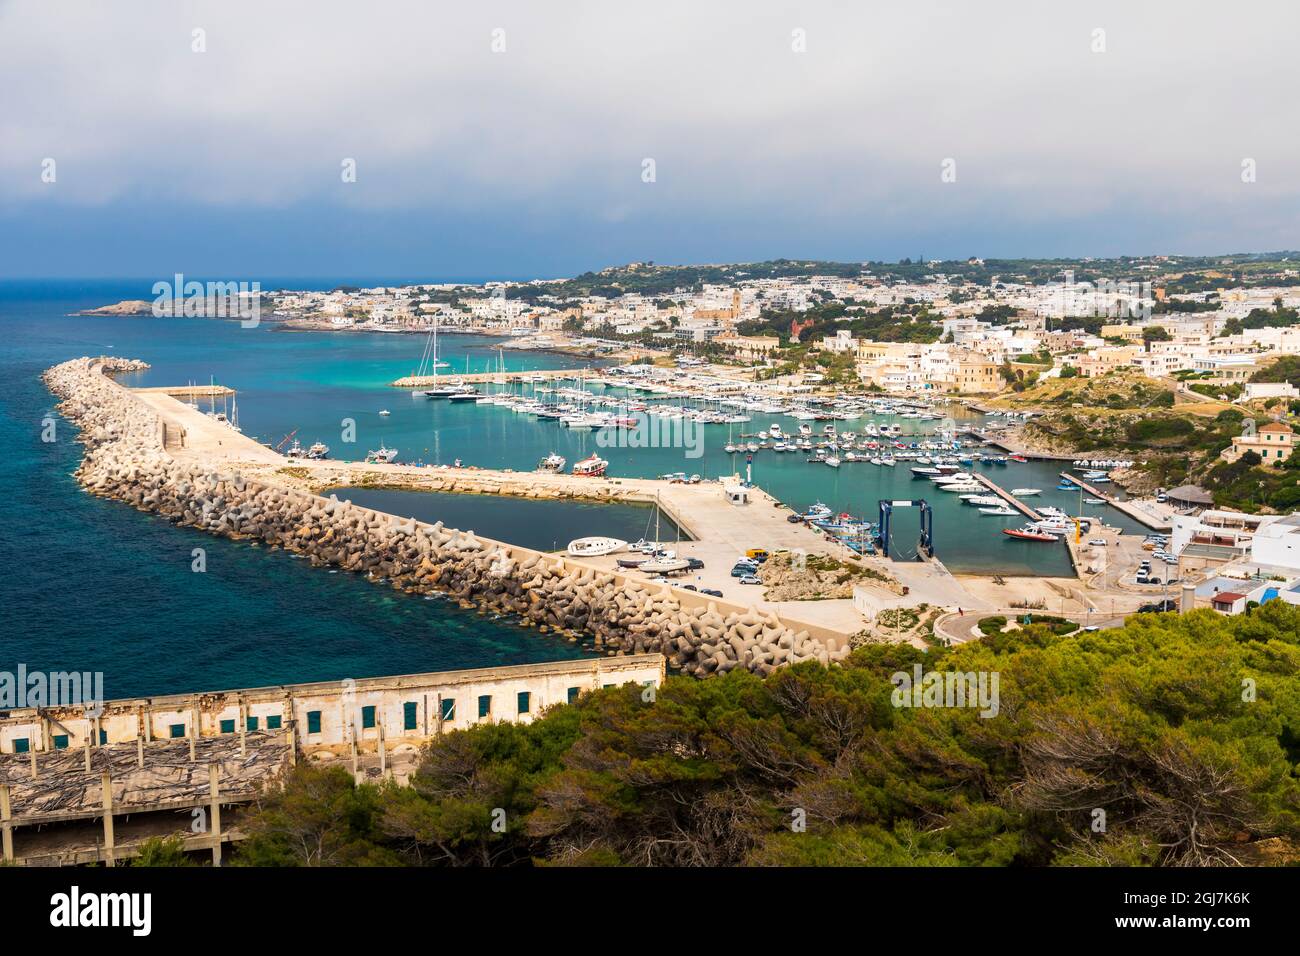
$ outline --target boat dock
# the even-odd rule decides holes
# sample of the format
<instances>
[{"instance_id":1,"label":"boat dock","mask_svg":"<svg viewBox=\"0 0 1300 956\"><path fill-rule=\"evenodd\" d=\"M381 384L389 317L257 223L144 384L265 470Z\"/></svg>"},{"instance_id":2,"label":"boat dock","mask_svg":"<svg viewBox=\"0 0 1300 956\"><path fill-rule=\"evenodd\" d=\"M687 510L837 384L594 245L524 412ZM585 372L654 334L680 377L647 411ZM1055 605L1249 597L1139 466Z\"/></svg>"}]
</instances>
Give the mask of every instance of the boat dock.
<instances>
[{"instance_id":1,"label":"boat dock","mask_svg":"<svg viewBox=\"0 0 1300 956\"><path fill-rule=\"evenodd\" d=\"M182 399L209 398L218 398L235 394L235 389L224 386L191 384L184 386L172 386L137 388L132 391L147 393L159 393Z\"/></svg>"},{"instance_id":2,"label":"boat dock","mask_svg":"<svg viewBox=\"0 0 1300 956\"><path fill-rule=\"evenodd\" d=\"M1069 483L1077 486L1090 495L1103 501L1152 530L1167 532L1171 530L1172 525L1170 521L1139 507L1133 503L1119 500L1072 474L1061 472L1060 478Z\"/></svg>"},{"instance_id":3,"label":"boat dock","mask_svg":"<svg viewBox=\"0 0 1300 956\"><path fill-rule=\"evenodd\" d=\"M985 475L981 474L972 475L976 480L1032 521L1039 521L1043 518L1037 511L998 485Z\"/></svg>"},{"instance_id":4,"label":"boat dock","mask_svg":"<svg viewBox=\"0 0 1300 956\"><path fill-rule=\"evenodd\" d=\"M436 375L405 376L389 383L390 387L407 388L428 388L451 383L478 384L503 384L536 381L547 381L569 379L576 379L581 375L590 375L593 370L573 369L518 371L474 373L457 373L449 370Z\"/></svg>"}]
</instances>

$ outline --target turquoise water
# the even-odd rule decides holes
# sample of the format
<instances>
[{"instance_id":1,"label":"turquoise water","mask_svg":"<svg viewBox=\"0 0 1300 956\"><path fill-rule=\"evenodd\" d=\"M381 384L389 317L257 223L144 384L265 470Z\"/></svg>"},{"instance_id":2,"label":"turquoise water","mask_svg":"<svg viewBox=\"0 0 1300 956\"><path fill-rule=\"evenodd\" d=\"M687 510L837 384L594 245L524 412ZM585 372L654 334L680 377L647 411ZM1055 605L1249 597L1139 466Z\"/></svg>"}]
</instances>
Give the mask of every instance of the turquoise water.
<instances>
[{"instance_id":1,"label":"turquoise water","mask_svg":"<svg viewBox=\"0 0 1300 956\"><path fill-rule=\"evenodd\" d=\"M721 451L729 438L779 422L788 433L798 426L794 419L756 414L746 426L704 425L703 455L691 458L685 448L606 448L593 432L576 432L496 406L434 402L385 385L417 366L423 339L408 335L282 332L269 323L247 330L235 322L187 319L69 317L66 313L127 298L149 298L149 282L0 283L0 440L9 455L0 490L0 593L5 611L0 638L0 668L102 670L112 697L538 661L584 654L580 647L433 601L396 594L343 573L330 574L283 554L188 531L81 492L70 475L80 455L73 429L63 422L54 445L40 442L40 423L55 405L38 377L51 364L88 353L140 358L153 366L127 383L149 385L215 381L237 388L240 423L245 433L275 442L294 429L304 445L322 439L337 457L356 459L383 443L399 449L401 460L531 470L551 450L574 462L595 450L610 461L611 476L652 476L677 470L712 477L746 467L742 458ZM986 517L897 468L845 463L839 470L805 463L802 455L759 453L752 466L755 483L800 509L816 501L874 519L879 499L927 498L935 508L934 533L938 554L952 570L1026 574L1069 574L1064 545L1013 541L998 531L1021 520ZM990 471L1003 487L1042 487L1041 502L1077 509L1078 495L1053 491L1059 468L1045 463L1013 464ZM494 338L440 335L442 353L456 371L491 371L499 360ZM596 532L590 506L572 506L567 518L539 517L509 540L532 533L542 545ZM561 355L504 352L507 369L583 368L586 360ZM895 540L915 540L915 513L896 512ZM208 548L208 572L190 572L190 549ZM343 442L345 418L356 422L356 442ZM1113 512L1106 519L1134 531L1137 525ZM623 537L639 537L640 512Z\"/></svg>"},{"instance_id":2,"label":"turquoise water","mask_svg":"<svg viewBox=\"0 0 1300 956\"><path fill-rule=\"evenodd\" d=\"M7 454L0 487L0 669L102 671L109 698L557 660L588 655L582 646L432 600L400 594L348 574L315 569L291 555L191 531L82 492L71 475L81 455L72 427L61 421L53 445L40 442L41 421L55 406L38 375L51 364L83 354L108 353L144 357L182 380L216 373L223 380L255 368L266 395L290 395L299 407L313 402L306 371L317 354L341 368L331 344L268 331L251 341L232 323L191 320L168 326L155 320L68 318L66 312L148 294L149 283L0 284L0 334L6 343L0 363L0 441ZM207 549L207 573L190 571L193 547ZM400 350L393 348L390 364L397 369ZM372 361L383 366L382 343Z\"/></svg>"},{"instance_id":3,"label":"turquoise water","mask_svg":"<svg viewBox=\"0 0 1300 956\"><path fill-rule=\"evenodd\" d=\"M440 520L448 527L474 531L477 535L540 551L561 550L575 537L603 536L635 541L641 538L654 539L655 515L653 506L627 503L605 504L569 501L541 500L372 488L340 488L331 490L339 499L387 513L433 523ZM662 513L658 520L659 540L673 541L677 533L676 525Z\"/></svg>"}]
</instances>

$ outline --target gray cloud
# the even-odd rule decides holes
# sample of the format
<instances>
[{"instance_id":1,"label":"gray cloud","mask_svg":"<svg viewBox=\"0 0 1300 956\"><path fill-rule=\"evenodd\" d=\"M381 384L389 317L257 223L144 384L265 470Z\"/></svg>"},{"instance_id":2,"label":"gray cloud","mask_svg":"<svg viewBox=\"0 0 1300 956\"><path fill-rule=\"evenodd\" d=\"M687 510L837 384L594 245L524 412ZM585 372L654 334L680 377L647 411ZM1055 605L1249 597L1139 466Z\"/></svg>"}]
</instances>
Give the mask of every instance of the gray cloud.
<instances>
[{"instance_id":1,"label":"gray cloud","mask_svg":"<svg viewBox=\"0 0 1300 956\"><path fill-rule=\"evenodd\" d=\"M733 2L543 3L50 3L33 0L0 6L0 201L11 209L168 203L277 209L322 202L374 214L418 208L459 215L506 210L518 220L633 227L639 223L797 222L836 231L943 230L1067 229L1072 221L1135 231L1135 216L1177 223L1177 235L1218 247L1293 245L1300 188L1300 145L1292 105L1300 68L1290 49L1300 17L1291 4L1166 2L1071 5L1024 2L886 4ZM1246 186L1238 175L1245 156L1258 162L1258 182ZM58 161L57 185L40 183L43 157ZM358 161L358 183L339 182L343 157ZM656 159L658 182L640 182L642 157ZM957 183L940 183L940 162L956 159ZM507 53L490 52L493 28L505 29ZM190 52L194 28L206 30L207 53ZM1105 29L1107 53L1090 52L1093 29ZM807 53L790 50L794 29L806 30Z\"/></svg>"}]
</instances>

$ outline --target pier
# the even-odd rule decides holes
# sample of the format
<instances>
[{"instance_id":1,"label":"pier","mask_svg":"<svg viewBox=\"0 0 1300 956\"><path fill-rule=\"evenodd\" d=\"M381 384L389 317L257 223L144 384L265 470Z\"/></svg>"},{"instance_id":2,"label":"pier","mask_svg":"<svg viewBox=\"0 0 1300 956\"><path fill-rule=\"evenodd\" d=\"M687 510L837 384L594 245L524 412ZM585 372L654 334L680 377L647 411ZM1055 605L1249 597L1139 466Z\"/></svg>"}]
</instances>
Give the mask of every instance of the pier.
<instances>
[{"instance_id":1,"label":"pier","mask_svg":"<svg viewBox=\"0 0 1300 956\"><path fill-rule=\"evenodd\" d=\"M985 475L981 474L974 474L973 478L1032 521L1042 521L1042 516L1034 509L1002 488Z\"/></svg>"},{"instance_id":2,"label":"pier","mask_svg":"<svg viewBox=\"0 0 1300 956\"><path fill-rule=\"evenodd\" d=\"M833 648L847 645L848 637L862 628L862 617L849 598L819 601L768 602L761 587L739 585L728 570L749 548L825 553L844 560L854 557L844 545L803 524L788 523L789 509L757 487L747 489L748 504L728 504L725 482L677 483L658 479L613 477L593 478L562 474L425 465L367 463L358 461L290 459L162 391L129 390L160 417L168 452L180 461L235 470L246 477L312 494L328 493L331 488L355 486L516 497L655 504L692 539L675 548L681 556L700 558L706 567L666 586L683 606L705 606L711 601L726 612L743 612L752 607L760 613L776 613L789 626L806 631L822 645ZM578 559L565 555L563 564L612 575L618 582L633 581L657 588L644 573L618 571L615 555ZM722 590L724 599L711 598L681 587L686 584ZM505 542L489 542L523 555L526 550Z\"/></svg>"},{"instance_id":3,"label":"pier","mask_svg":"<svg viewBox=\"0 0 1300 956\"><path fill-rule=\"evenodd\" d=\"M235 389L218 385L198 385L192 384L184 386L167 386L138 388L132 390L141 393L157 393L185 399L208 398L219 398L236 394Z\"/></svg>"},{"instance_id":4,"label":"pier","mask_svg":"<svg viewBox=\"0 0 1300 956\"><path fill-rule=\"evenodd\" d=\"M1100 490L1078 477L1067 472L1061 472L1060 477L1068 483L1075 485L1091 496L1098 498L1152 530L1167 532L1173 527L1171 522L1147 511L1133 503L1122 501Z\"/></svg>"},{"instance_id":5,"label":"pier","mask_svg":"<svg viewBox=\"0 0 1300 956\"><path fill-rule=\"evenodd\" d=\"M476 373L457 373L450 371L440 373L436 375L405 376L389 383L390 387L420 389L453 383L462 384L501 384L534 381L548 381L568 379L576 380L581 376L588 377L595 370L573 369L558 370L515 371Z\"/></svg>"}]
</instances>

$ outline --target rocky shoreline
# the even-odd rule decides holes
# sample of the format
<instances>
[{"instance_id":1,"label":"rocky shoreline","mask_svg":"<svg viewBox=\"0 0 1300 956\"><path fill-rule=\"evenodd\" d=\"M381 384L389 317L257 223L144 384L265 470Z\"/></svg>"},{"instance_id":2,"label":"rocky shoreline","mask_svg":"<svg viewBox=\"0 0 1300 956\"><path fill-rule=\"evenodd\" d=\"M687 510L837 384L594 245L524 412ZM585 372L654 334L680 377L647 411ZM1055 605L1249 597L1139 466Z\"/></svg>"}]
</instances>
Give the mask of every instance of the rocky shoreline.
<instances>
[{"instance_id":1,"label":"rocky shoreline","mask_svg":"<svg viewBox=\"0 0 1300 956\"><path fill-rule=\"evenodd\" d=\"M85 457L75 475L88 491L170 519L177 524L236 539L253 539L306 556L314 565L339 567L410 593L445 592L466 606L490 609L517 616L530 625L571 633L588 632L608 654L662 652L682 672L699 676L744 667L764 675L785 664L817 659L824 665L848 655L847 643L832 650L806 632L786 627L776 615L685 595L564 559L479 538L435 524L405 520L266 480L178 461L164 448L164 426L159 416L107 375L147 368L143 362L107 357L74 359L45 371L43 381L60 400L59 411L80 428Z\"/></svg>"}]
</instances>

